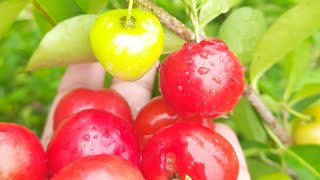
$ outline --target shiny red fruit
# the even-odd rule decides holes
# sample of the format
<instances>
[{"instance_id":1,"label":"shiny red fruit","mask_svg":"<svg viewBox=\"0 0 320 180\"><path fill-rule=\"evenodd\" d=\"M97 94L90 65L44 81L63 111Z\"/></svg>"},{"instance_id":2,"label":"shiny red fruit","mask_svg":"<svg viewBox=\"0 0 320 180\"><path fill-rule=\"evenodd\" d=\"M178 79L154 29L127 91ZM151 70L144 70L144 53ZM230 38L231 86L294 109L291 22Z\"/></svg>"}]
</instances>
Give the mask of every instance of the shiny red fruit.
<instances>
[{"instance_id":1,"label":"shiny red fruit","mask_svg":"<svg viewBox=\"0 0 320 180\"><path fill-rule=\"evenodd\" d=\"M185 179L189 177L193 180L236 180L238 175L239 167L238 159L234 150L228 141L220 135L210 129L194 123L178 123L163 129L153 136L145 146L142 155L141 170L144 176L148 180L162 180Z\"/></svg>"},{"instance_id":2,"label":"shiny red fruit","mask_svg":"<svg viewBox=\"0 0 320 180\"><path fill-rule=\"evenodd\" d=\"M63 96L59 102L56 109L54 116L54 129L56 129L59 124L66 118L73 114L85 109L98 109L107 111L119 117L120 117L129 122L132 123L132 117L130 108L127 102L121 95L114 91L110 89L95 90L80 88L71 91Z\"/></svg>"},{"instance_id":3,"label":"shiny red fruit","mask_svg":"<svg viewBox=\"0 0 320 180\"><path fill-rule=\"evenodd\" d=\"M225 44L220 39L205 39L199 43L187 43L179 50L169 55L162 63L159 70L159 79L161 92L164 98L174 109L178 114L198 114L203 117L209 117L213 118L218 117L232 111L239 99L244 89L244 71L238 59L230 52Z\"/></svg>"},{"instance_id":4,"label":"shiny red fruit","mask_svg":"<svg viewBox=\"0 0 320 180\"><path fill-rule=\"evenodd\" d=\"M207 127L214 129L212 121L213 120L200 117L196 115L190 116L185 116L177 115L173 110L164 100L162 96L154 98L147 103L139 112L136 119L134 128L135 128L139 141L140 145L143 147L154 134L159 130L163 128L181 121L185 121L198 123Z\"/></svg>"},{"instance_id":5,"label":"shiny red fruit","mask_svg":"<svg viewBox=\"0 0 320 180\"><path fill-rule=\"evenodd\" d=\"M138 166L140 163L140 148L134 131L132 125L118 117L108 112L100 110L91 109L89 110L84 110L75 114L66 120L59 126L49 144L47 150L49 173L51 175L55 174L62 168L71 162L81 157L102 154L109 154L122 156L124 158L129 160Z\"/></svg>"},{"instance_id":6,"label":"shiny red fruit","mask_svg":"<svg viewBox=\"0 0 320 180\"><path fill-rule=\"evenodd\" d=\"M140 145L143 147L146 142L159 130L164 127L174 124L176 122L177 114L173 111L171 107L168 106L161 96L152 99L140 110L136 118L135 125L134 127L136 131L139 141Z\"/></svg>"},{"instance_id":7,"label":"shiny red fruit","mask_svg":"<svg viewBox=\"0 0 320 180\"><path fill-rule=\"evenodd\" d=\"M54 176L51 180L144 180L144 179L139 169L135 165L128 161L118 156L110 155L95 155L97 156L84 157L77 160L71 163L65 167Z\"/></svg>"},{"instance_id":8,"label":"shiny red fruit","mask_svg":"<svg viewBox=\"0 0 320 180\"><path fill-rule=\"evenodd\" d=\"M15 124L11 123L7 123L1 122L0 125L0 180L24 180L28 179L37 180L45 180L47 176L47 164L46 155L44 150L39 140L35 134L30 130L20 125Z\"/></svg>"}]
</instances>

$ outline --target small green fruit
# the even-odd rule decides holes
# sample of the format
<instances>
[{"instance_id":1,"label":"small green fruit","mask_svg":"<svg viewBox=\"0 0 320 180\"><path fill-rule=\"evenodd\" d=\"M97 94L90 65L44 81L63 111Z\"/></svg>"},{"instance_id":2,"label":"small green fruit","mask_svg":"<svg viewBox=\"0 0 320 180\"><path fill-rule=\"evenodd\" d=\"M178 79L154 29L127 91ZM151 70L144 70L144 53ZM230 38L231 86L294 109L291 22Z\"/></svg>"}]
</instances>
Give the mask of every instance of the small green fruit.
<instances>
[{"instance_id":1,"label":"small green fruit","mask_svg":"<svg viewBox=\"0 0 320 180\"><path fill-rule=\"evenodd\" d=\"M304 114L313 116L313 120L309 121L304 120L300 119L296 119L293 126L292 133L292 137L294 140L296 144L320 144L320 104L318 104L307 108L304 112Z\"/></svg>"},{"instance_id":2,"label":"small green fruit","mask_svg":"<svg viewBox=\"0 0 320 180\"><path fill-rule=\"evenodd\" d=\"M140 78L151 69L162 53L164 38L163 30L160 21L153 15L145 11L137 9L132 9L132 16L129 22L126 21L126 17L128 13L128 9L119 9L115 10L112 10L102 14L98 17L93 26L90 35L91 45L95 55L107 72L120 79L129 81L133 81Z\"/></svg>"}]
</instances>

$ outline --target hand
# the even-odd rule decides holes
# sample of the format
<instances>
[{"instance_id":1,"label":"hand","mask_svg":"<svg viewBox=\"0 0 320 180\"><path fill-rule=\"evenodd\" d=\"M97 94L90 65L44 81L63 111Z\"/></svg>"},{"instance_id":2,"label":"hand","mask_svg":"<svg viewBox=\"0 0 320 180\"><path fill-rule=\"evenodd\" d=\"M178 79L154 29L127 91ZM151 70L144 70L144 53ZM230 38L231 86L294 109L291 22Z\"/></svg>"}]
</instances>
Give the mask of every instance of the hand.
<instances>
[{"instance_id":1,"label":"hand","mask_svg":"<svg viewBox=\"0 0 320 180\"><path fill-rule=\"evenodd\" d=\"M70 65L67 69L62 79L59 87L58 92L53 102L50 110L48 116L47 122L45 126L44 132L41 139L44 147L46 147L53 133L53 115L57 104L63 95L69 91L73 89L80 88L99 89L103 88L105 76L105 72L99 63L94 63L90 64L84 64ZM132 112L134 119L138 112L151 98L151 94L154 80L157 68L159 63L156 64L145 76L138 80L133 82L128 82L117 79L113 79L111 87L113 89L122 95L128 102ZM217 122L214 129L227 139L233 147L238 157L239 163L239 173L238 180L250 180L250 177L244 156L239 142L236 135L230 128L223 124Z\"/></svg>"}]
</instances>

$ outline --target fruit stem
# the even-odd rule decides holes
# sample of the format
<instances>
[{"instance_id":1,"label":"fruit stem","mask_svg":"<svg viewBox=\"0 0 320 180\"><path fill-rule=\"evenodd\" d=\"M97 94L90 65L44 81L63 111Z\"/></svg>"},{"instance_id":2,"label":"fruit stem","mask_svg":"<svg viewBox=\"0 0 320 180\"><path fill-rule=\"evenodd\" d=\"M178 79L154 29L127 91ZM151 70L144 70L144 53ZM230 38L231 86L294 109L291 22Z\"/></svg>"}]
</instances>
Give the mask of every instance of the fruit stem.
<instances>
[{"instance_id":1,"label":"fruit stem","mask_svg":"<svg viewBox=\"0 0 320 180\"><path fill-rule=\"evenodd\" d=\"M188 41L193 42L195 41L195 36L194 32L190 29L184 24L176 18L154 3L148 0L134 0L134 3L142 7L153 14L158 17L159 21L163 24L169 29L173 32L175 33L182 38Z\"/></svg>"},{"instance_id":2,"label":"fruit stem","mask_svg":"<svg viewBox=\"0 0 320 180\"><path fill-rule=\"evenodd\" d=\"M306 121L312 121L314 119L313 116L304 114L297 111L292 108L287 106L287 105L284 104L282 105L284 109L293 115L297 117Z\"/></svg>"},{"instance_id":3,"label":"fruit stem","mask_svg":"<svg viewBox=\"0 0 320 180\"><path fill-rule=\"evenodd\" d=\"M132 25L132 18L131 20L132 15L133 1L134 0L129 0L128 11L128 13L126 17L126 23L130 28Z\"/></svg>"},{"instance_id":4,"label":"fruit stem","mask_svg":"<svg viewBox=\"0 0 320 180\"><path fill-rule=\"evenodd\" d=\"M198 13L196 5L196 1L194 0L192 0L192 7L190 9L191 13L190 11L190 18L194 27L195 33L196 42L199 43L200 41L200 27L198 19Z\"/></svg>"}]
</instances>

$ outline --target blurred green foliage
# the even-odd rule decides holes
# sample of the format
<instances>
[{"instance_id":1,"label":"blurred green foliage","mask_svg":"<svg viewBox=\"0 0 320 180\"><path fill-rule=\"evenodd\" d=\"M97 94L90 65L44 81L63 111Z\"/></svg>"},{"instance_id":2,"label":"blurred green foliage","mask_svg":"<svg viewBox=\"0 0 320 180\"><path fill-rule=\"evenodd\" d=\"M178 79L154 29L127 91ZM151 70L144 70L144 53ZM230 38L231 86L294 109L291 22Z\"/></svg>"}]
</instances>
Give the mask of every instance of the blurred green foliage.
<instances>
[{"instance_id":1,"label":"blurred green foliage","mask_svg":"<svg viewBox=\"0 0 320 180\"><path fill-rule=\"evenodd\" d=\"M37 26L33 20L18 20L13 25L2 40L0 42L0 117L0 121L4 121L20 123L33 130L38 135L40 135L45 121L50 104L55 95L56 90L63 68L55 68L45 69L29 73L24 73L25 66L41 39L41 34Z\"/></svg>"}]
</instances>

